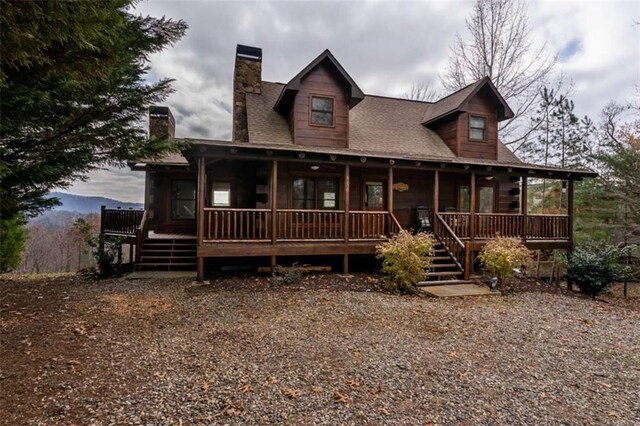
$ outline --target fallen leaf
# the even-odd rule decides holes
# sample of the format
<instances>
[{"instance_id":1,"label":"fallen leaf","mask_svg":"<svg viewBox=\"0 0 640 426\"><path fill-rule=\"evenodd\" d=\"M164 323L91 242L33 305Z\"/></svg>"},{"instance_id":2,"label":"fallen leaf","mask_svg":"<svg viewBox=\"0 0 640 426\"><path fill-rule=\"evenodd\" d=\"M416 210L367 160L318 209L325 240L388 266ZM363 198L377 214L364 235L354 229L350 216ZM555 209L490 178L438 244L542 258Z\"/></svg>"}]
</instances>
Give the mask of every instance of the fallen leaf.
<instances>
[{"instance_id":1,"label":"fallen leaf","mask_svg":"<svg viewBox=\"0 0 640 426\"><path fill-rule=\"evenodd\" d=\"M604 382L598 381L596 381L596 383L603 387L607 388L611 388L613 386L609 384Z\"/></svg>"},{"instance_id":2,"label":"fallen leaf","mask_svg":"<svg viewBox=\"0 0 640 426\"><path fill-rule=\"evenodd\" d=\"M296 399L302 395L302 393L301 391L289 388L287 388L283 390L283 394L288 397L292 399Z\"/></svg>"},{"instance_id":3,"label":"fallen leaf","mask_svg":"<svg viewBox=\"0 0 640 426\"><path fill-rule=\"evenodd\" d=\"M334 400L339 403L346 404L350 401L349 400L348 396L344 394L339 391L335 391L334 394Z\"/></svg>"},{"instance_id":4,"label":"fallen leaf","mask_svg":"<svg viewBox=\"0 0 640 426\"><path fill-rule=\"evenodd\" d=\"M268 376L266 380L263 384L263 386L268 386L273 385L279 383L279 380L273 376Z\"/></svg>"},{"instance_id":5,"label":"fallen leaf","mask_svg":"<svg viewBox=\"0 0 640 426\"><path fill-rule=\"evenodd\" d=\"M235 416L240 416L241 414L241 410L232 407L228 407L223 410L223 414L230 417Z\"/></svg>"},{"instance_id":6,"label":"fallen leaf","mask_svg":"<svg viewBox=\"0 0 640 426\"><path fill-rule=\"evenodd\" d=\"M608 416L619 418L620 417L618 413L614 411L610 411L608 414L607 412Z\"/></svg>"},{"instance_id":7,"label":"fallen leaf","mask_svg":"<svg viewBox=\"0 0 640 426\"><path fill-rule=\"evenodd\" d=\"M315 393L319 393L323 391L324 390L320 387L312 387L312 391Z\"/></svg>"},{"instance_id":8,"label":"fallen leaf","mask_svg":"<svg viewBox=\"0 0 640 426\"><path fill-rule=\"evenodd\" d=\"M362 382L355 380L348 380L347 383L352 389L358 388L358 387L362 386Z\"/></svg>"},{"instance_id":9,"label":"fallen leaf","mask_svg":"<svg viewBox=\"0 0 640 426\"><path fill-rule=\"evenodd\" d=\"M379 385L377 387L369 389L369 393L373 395L377 395L381 393L382 391L382 387L383 386Z\"/></svg>"},{"instance_id":10,"label":"fallen leaf","mask_svg":"<svg viewBox=\"0 0 640 426\"><path fill-rule=\"evenodd\" d=\"M247 393L253 392L253 388L251 384L246 384L240 388L240 390L241 392L246 394Z\"/></svg>"},{"instance_id":11,"label":"fallen leaf","mask_svg":"<svg viewBox=\"0 0 640 426\"><path fill-rule=\"evenodd\" d=\"M80 361L76 360L70 360L66 363L69 365L80 365L81 363Z\"/></svg>"},{"instance_id":12,"label":"fallen leaf","mask_svg":"<svg viewBox=\"0 0 640 426\"><path fill-rule=\"evenodd\" d=\"M201 389L206 392L209 388L209 386L208 382L204 381L201 386Z\"/></svg>"},{"instance_id":13,"label":"fallen leaf","mask_svg":"<svg viewBox=\"0 0 640 426\"><path fill-rule=\"evenodd\" d=\"M449 351L448 356L455 358L458 358L458 354L454 351L450 352Z\"/></svg>"},{"instance_id":14,"label":"fallen leaf","mask_svg":"<svg viewBox=\"0 0 640 426\"><path fill-rule=\"evenodd\" d=\"M462 380L466 375L466 373L460 372L457 373L458 379Z\"/></svg>"}]
</instances>

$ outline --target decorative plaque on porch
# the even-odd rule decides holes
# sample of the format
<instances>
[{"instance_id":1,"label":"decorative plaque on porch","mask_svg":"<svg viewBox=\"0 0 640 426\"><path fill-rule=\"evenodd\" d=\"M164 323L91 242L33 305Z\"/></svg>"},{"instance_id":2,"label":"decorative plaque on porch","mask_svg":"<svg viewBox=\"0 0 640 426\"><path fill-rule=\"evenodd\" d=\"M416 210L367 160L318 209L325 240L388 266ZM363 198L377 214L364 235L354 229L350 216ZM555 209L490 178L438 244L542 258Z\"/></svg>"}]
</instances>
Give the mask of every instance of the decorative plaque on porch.
<instances>
[{"instance_id":1,"label":"decorative plaque on porch","mask_svg":"<svg viewBox=\"0 0 640 426\"><path fill-rule=\"evenodd\" d=\"M398 182L394 184L393 184L392 188L396 191L400 192L404 192L408 190L409 189L409 185L406 183L402 182Z\"/></svg>"}]
</instances>

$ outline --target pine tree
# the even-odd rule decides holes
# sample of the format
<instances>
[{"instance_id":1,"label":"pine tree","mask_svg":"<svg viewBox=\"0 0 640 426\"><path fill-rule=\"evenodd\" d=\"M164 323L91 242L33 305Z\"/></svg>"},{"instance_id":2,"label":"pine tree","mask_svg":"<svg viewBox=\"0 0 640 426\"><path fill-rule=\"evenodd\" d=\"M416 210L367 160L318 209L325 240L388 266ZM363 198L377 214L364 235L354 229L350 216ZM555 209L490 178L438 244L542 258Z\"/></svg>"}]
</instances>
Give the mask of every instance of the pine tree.
<instances>
[{"instance_id":1,"label":"pine tree","mask_svg":"<svg viewBox=\"0 0 640 426\"><path fill-rule=\"evenodd\" d=\"M51 189L68 187L74 180L84 179L89 171L104 165L118 165L138 157L155 157L169 148L166 140L147 139L146 132L137 125L150 104L161 102L171 91L171 80L165 79L152 83L146 82L149 56L178 41L188 26L182 21L133 15L130 10L134 0L60 2L50 1L3 1L0 16L0 91L1 120L0 125L0 197L2 201L1 218L8 219L24 215L31 216L56 204L57 200L44 198Z\"/></svg>"}]
</instances>

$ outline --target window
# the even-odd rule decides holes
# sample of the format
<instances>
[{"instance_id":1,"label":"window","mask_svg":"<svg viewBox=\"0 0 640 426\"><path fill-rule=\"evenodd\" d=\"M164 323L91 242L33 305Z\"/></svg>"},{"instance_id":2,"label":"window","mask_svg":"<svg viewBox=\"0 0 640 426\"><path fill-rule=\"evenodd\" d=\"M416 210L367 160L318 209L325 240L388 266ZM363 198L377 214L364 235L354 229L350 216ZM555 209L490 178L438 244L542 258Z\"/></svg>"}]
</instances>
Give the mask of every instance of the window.
<instances>
[{"instance_id":1,"label":"window","mask_svg":"<svg viewBox=\"0 0 640 426\"><path fill-rule=\"evenodd\" d=\"M212 195L211 197L212 201L212 205L215 207L231 207L231 184L228 182L214 182L212 186Z\"/></svg>"},{"instance_id":2,"label":"window","mask_svg":"<svg viewBox=\"0 0 640 426\"><path fill-rule=\"evenodd\" d=\"M172 219L194 219L196 210L196 185L194 181L181 180L172 181L171 192L171 215Z\"/></svg>"},{"instance_id":3,"label":"window","mask_svg":"<svg viewBox=\"0 0 640 426\"><path fill-rule=\"evenodd\" d=\"M494 187L479 187L478 212L481 213L493 213L494 209Z\"/></svg>"},{"instance_id":4,"label":"window","mask_svg":"<svg viewBox=\"0 0 640 426\"><path fill-rule=\"evenodd\" d=\"M311 113L310 120L311 124L315 125L326 126L333 126L333 116L334 100L330 98L311 96Z\"/></svg>"},{"instance_id":5,"label":"window","mask_svg":"<svg viewBox=\"0 0 640 426\"><path fill-rule=\"evenodd\" d=\"M365 185L366 190L365 193L365 208L384 209L384 201L383 196L384 190L382 182L366 182Z\"/></svg>"},{"instance_id":6,"label":"window","mask_svg":"<svg viewBox=\"0 0 640 426\"><path fill-rule=\"evenodd\" d=\"M480 117L470 116L470 139L477 140L486 140L486 118Z\"/></svg>"},{"instance_id":7,"label":"window","mask_svg":"<svg viewBox=\"0 0 640 426\"><path fill-rule=\"evenodd\" d=\"M458 193L458 212L470 212L470 187L460 185Z\"/></svg>"},{"instance_id":8,"label":"window","mask_svg":"<svg viewBox=\"0 0 640 426\"><path fill-rule=\"evenodd\" d=\"M293 180L293 209L337 209L339 204L338 196L339 180L335 178L300 177Z\"/></svg>"}]
</instances>

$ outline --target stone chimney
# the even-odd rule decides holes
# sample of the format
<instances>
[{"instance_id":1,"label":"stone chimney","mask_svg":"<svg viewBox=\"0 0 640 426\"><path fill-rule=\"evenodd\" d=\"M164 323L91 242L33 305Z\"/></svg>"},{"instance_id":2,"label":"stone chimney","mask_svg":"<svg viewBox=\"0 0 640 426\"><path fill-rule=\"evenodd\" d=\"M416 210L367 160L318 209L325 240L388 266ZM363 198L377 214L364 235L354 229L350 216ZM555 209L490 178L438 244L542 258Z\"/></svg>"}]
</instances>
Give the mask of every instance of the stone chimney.
<instances>
[{"instance_id":1,"label":"stone chimney","mask_svg":"<svg viewBox=\"0 0 640 426\"><path fill-rule=\"evenodd\" d=\"M262 49L243 45L237 45L234 70L233 91L233 142L248 142L246 93L254 93L261 94L261 81Z\"/></svg>"},{"instance_id":2,"label":"stone chimney","mask_svg":"<svg viewBox=\"0 0 640 426\"><path fill-rule=\"evenodd\" d=\"M171 140L175 138L175 120L169 108L164 106L151 106L149 109L149 137L164 138Z\"/></svg>"}]
</instances>

